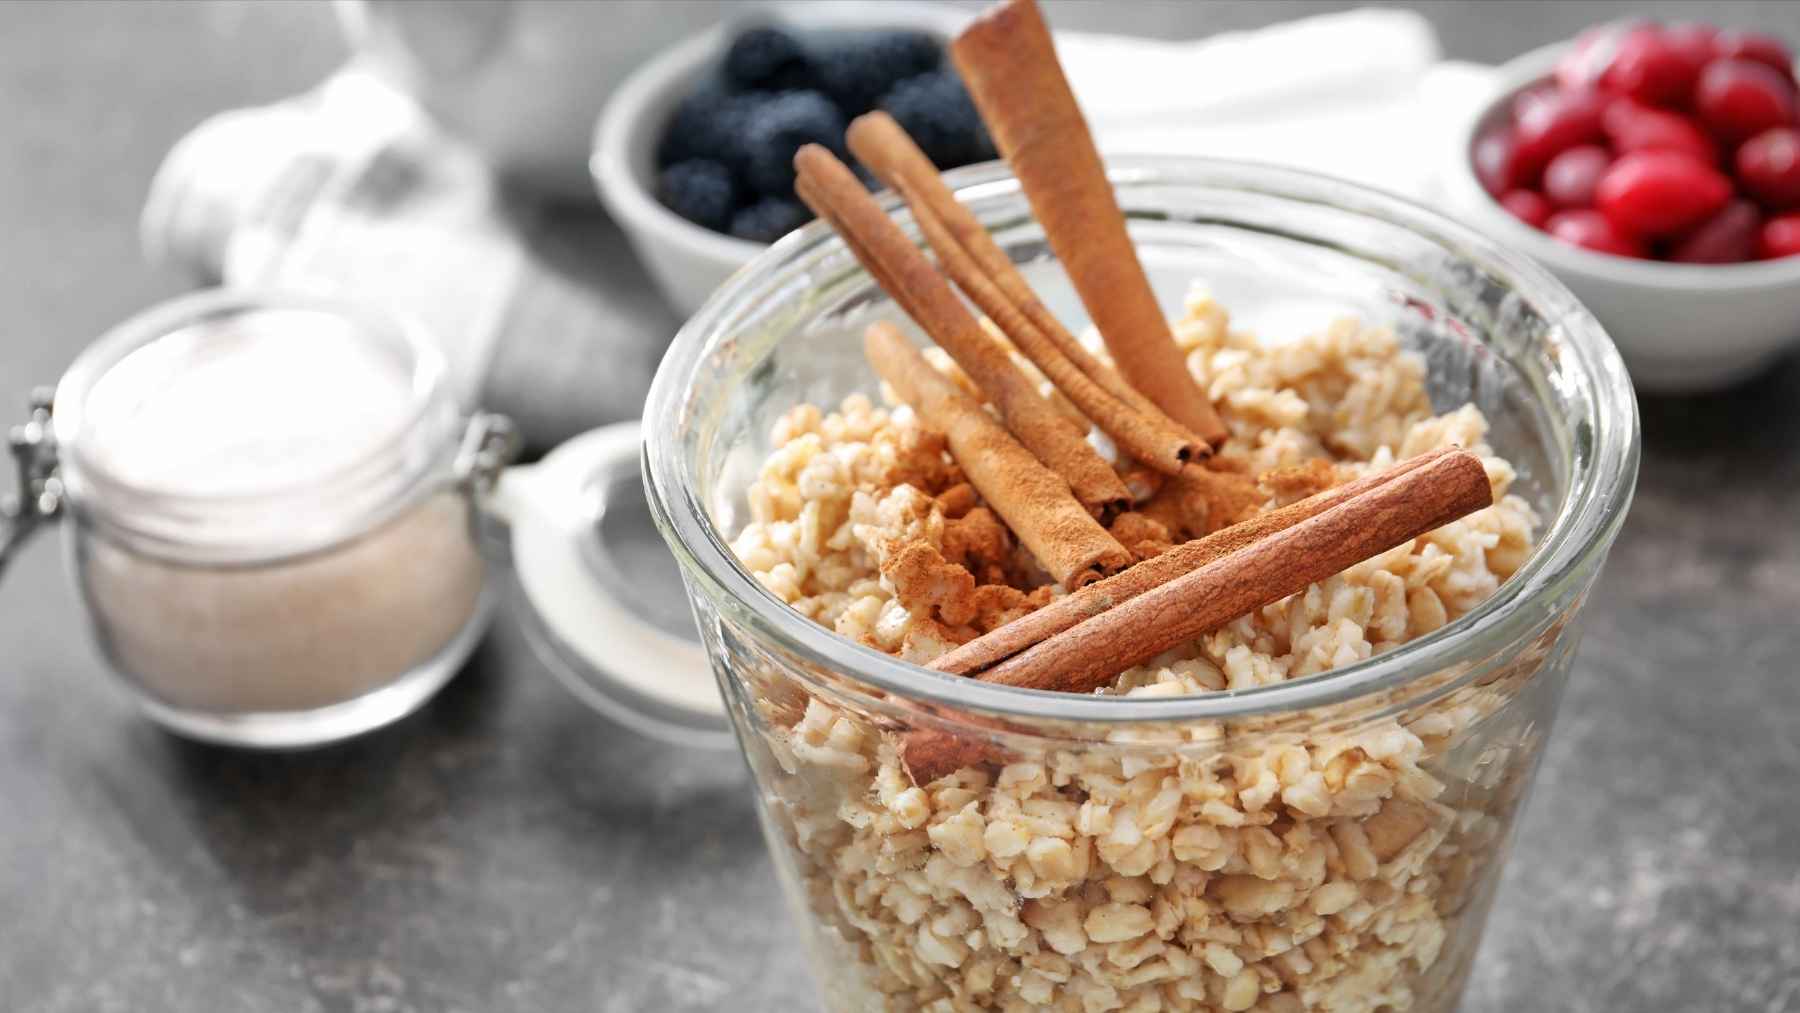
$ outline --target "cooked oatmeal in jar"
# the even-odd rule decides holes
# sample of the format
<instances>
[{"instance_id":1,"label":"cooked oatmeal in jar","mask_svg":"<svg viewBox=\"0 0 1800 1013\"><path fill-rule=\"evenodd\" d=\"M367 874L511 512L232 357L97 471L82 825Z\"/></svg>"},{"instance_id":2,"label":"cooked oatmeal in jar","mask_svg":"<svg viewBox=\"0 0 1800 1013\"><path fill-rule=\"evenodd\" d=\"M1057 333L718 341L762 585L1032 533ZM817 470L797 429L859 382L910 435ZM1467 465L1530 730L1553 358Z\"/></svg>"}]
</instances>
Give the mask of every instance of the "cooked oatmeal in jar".
<instances>
[{"instance_id":1,"label":"cooked oatmeal in jar","mask_svg":"<svg viewBox=\"0 0 1800 1013\"><path fill-rule=\"evenodd\" d=\"M778 768L771 816L800 857L805 895L844 948L834 965L847 1009L1407 1010L1458 975L1469 952L1445 954L1467 897L1470 866L1495 846L1528 766L1516 764L1497 784L1450 783L1457 739L1530 681L1531 670L1400 716L1297 735L1207 724L1185 730L1182 748L1126 751L1050 748L914 784L894 734L821 698L763 697L768 756ZM1451 444L1473 449L1485 464L1495 503L1123 672L1099 693L1149 699L1237 690L1313 676L1394 648L1471 610L1513 573L1530 552L1537 516L1510 488L1514 469L1485 446L1487 421L1474 405L1433 415L1419 356L1401 350L1392 332L1346 319L1293 344L1266 346L1232 327L1224 306L1196 294L1174 333L1231 432L1216 460L1235 473L1259 476L1266 505ZM938 435L910 411L853 395L831 412L800 404L775 423L770 455L748 493L753 517L731 546L756 579L802 614L860 643L922 664L1047 602L1059 593L969 488ZM1112 525L1139 556L1168 550L1172 535L1160 522L1128 512ZM914 582L897 562L922 545L935 550L940 580ZM1512 748L1536 750L1524 729Z\"/></svg>"},{"instance_id":2,"label":"cooked oatmeal in jar","mask_svg":"<svg viewBox=\"0 0 1800 1013\"><path fill-rule=\"evenodd\" d=\"M830 1011L1450 1013L1468 975L1516 818L1570 670L1576 614L1628 505L1636 460L1635 411L1619 359L1594 321L1549 276L1424 209L1316 176L1202 160L1122 159L1108 177L1031 0L1003 0L952 41L950 54L1007 165L943 178L897 120L875 111L851 122L843 147L893 194L885 206L837 153L809 144L795 156L796 192L824 223L773 247L689 322L662 365L646 415L649 502L676 556L761 801L762 824ZM1315 333L1256 335L1227 309L1257 321L1307 319Z\"/></svg>"}]
</instances>

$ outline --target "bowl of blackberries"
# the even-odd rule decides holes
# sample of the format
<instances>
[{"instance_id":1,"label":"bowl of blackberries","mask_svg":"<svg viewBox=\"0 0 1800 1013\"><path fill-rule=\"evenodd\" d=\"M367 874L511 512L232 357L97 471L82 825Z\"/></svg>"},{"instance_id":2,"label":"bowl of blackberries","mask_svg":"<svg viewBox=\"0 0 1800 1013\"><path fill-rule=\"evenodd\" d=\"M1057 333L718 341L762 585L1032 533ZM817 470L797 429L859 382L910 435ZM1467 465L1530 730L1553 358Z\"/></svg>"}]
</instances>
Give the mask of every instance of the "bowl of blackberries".
<instances>
[{"instance_id":1,"label":"bowl of blackberries","mask_svg":"<svg viewBox=\"0 0 1800 1013\"><path fill-rule=\"evenodd\" d=\"M720 27L666 51L639 69L616 90L601 116L590 166L602 197L673 304L684 313L694 311L736 268L814 217L795 195L792 156L805 143L822 143L855 166L844 146L846 124L857 115L881 108L895 117L942 170L994 159L994 146L946 52L946 40L969 17L966 11L941 6L885 3L799 3L760 8L745 22ZM872 190L874 178L857 169Z\"/></svg>"},{"instance_id":2,"label":"bowl of blackberries","mask_svg":"<svg viewBox=\"0 0 1800 1013\"><path fill-rule=\"evenodd\" d=\"M1689 391L1723 387L1751 375L1800 344L1800 84L1788 42L1749 28L1632 21L1594 26L1576 39L1527 54L1501 68L1498 92L1464 124L1447 156L1449 193L1465 217L1549 266L1607 327L1642 390Z\"/></svg>"}]
</instances>

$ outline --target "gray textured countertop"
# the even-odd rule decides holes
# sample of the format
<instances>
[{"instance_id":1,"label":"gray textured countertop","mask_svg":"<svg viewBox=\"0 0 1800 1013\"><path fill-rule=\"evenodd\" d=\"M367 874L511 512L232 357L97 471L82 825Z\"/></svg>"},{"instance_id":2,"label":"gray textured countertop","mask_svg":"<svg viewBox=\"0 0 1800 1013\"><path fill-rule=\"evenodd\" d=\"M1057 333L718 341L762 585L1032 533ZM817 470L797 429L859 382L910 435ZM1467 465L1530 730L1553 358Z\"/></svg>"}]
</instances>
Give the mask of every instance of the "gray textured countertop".
<instances>
[{"instance_id":1,"label":"gray textured countertop","mask_svg":"<svg viewBox=\"0 0 1800 1013\"><path fill-rule=\"evenodd\" d=\"M196 747L160 733L136 715L102 674L52 537L28 550L0 590L0 1009L12 1011L616 1011L811 1008L810 986L759 839L742 764L732 755L686 754L648 742L581 708L537 667L514 629L501 623L464 674L431 706L398 727L338 749L282 757ZM1559 1010L1800 1011L1800 495L1800 358L1718 397L1644 400L1645 458L1637 505L1587 610L1587 642L1522 830L1465 1008L1472 1013ZM211 110L276 99L313 82L340 58L327 12L317 5L0 5L0 288L10 313L0 349L0 420L104 328L180 286L145 269L135 249L134 222L151 168L178 135ZM1609 4L1427 4L1451 55L1494 61L1621 11ZM1115 11L1088 4L1054 11L1059 23L1181 34L1240 27L1342 5L1228 3ZM1800 38L1800 5L1693 2L1655 6L1655 14L1774 25Z\"/></svg>"}]
</instances>

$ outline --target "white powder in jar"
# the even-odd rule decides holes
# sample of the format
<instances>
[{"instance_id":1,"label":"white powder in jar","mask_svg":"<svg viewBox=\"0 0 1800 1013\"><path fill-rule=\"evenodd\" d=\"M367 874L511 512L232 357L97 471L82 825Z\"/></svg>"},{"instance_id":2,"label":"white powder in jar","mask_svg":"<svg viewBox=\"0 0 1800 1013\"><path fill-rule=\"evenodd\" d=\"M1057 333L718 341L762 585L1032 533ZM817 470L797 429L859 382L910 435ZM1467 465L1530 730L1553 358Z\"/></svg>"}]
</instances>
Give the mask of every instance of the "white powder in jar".
<instances>
[{"instance_id":1,"label":"white powder in jar","mask_svg":"<svg viewBox=\"0 0 1800 1013\"><path fill-rule=\"evenodd\" d=\"M316 310L268 309L215 322L203 322L171 333L129 353L97 381L85 404L84 453L118 482L144 489L189 496L258 494L317 481L365 456L403 427L412 401L410 377L392 353L374 346L352 321Z\"/></svg>"},{"instance_id":2,"label":"white powder in jar","mask_svg":"<svg viewBox=\"0 0 1800 1013\"><path fill-rule=\"evenodd\" d=\"M124 488L130 495L85 505L76 513L111 514L114 524L77 523L74 562L104 650L122 673L164 708L220 715L306 711L350 701L404 678L436 657L481 615L484 566L471 537L465 500L448 481L454 442L447 391L409 361L411 350L384 343L344 316L311 309L257 309L176 329L130 352L100 375L81 403L79 461L98 500ZM116 532L146 518L179 526L150 540Z\"/></svg>"},{"instance_id":3,"label":"white powder in jar","mask_svg":"<svg viewBox=\"0 0 1800 1013\"><path fill-rule=\"evenodd\" d=\"M469 535L465 505L459 494L443 492L351 543L296 559L243 568L195 567L145 556L101 537L84 538L77 564L105 649L117 667L158 701L178 709L218 713L302 711L348 701L393 682L431 658L477 616L484 570Z\"/></svg>"}]
</instances>

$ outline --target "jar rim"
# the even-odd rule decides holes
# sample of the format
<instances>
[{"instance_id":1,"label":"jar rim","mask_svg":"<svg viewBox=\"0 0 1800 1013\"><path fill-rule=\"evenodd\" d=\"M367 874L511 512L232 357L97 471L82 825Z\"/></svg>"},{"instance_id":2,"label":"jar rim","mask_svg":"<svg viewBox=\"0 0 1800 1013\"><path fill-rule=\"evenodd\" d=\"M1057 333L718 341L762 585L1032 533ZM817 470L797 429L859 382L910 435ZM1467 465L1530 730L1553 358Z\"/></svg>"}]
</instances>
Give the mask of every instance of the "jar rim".
<instances>
[{"instance_id":1,"label":"jar rim","mask_svg":"<svg viewBox=\"0 0 1800 1013\"><path fill-rule=\"evenodd\" d=\"M456 411L449 394L448 365L439 348L416 320L353 301L291 290L255 287L199 289L157 304L112 327L80 352L55 389L53 425L61 471L73 507L80 515L177 558L193 557L215 562L257 561L314 551L372 529L405 504L433 471L430 462L408 453L409 443L422 435L454 444ZM134 352L205 321L260 311L297 311L327 314L352 325L358 334L387 351L398 351L408 390L408 403L382 434L357 451L304 478L278 481L249 490L189 492L148 484L118 474L86 446L90 395L105 376ZM190 522L199 516L248 517L276 510L309 498L337 504L329 530L315 529L274 536L233 537L226 527L199 526ZM438 416L448 423L441 434L426 433ZM321 398L320 411L332 410L328 399Z\"/></svg>"},{"instance_id":2,"label":"jar rim","mask_svg":"<svg viewBox=\"0 0 1800 1013\"><path fill-rule=\"evenodd\" d=\"M902 699L1004 717L1084 723L1127 723L1238 719L1300 712L1373 696L1456 666L1476 667L1506 644L1523 640L1554 619L1553 609L1532 607L1579 593L1621 528L1634 490L1639 454L1637 403L1623 361L1599 323L1551 273L1436 211L1383 191L1310 172L1254 162L1179 156L1109 157L1107 171L1115 187L1153 184L1227 189L1241 196L1306 203L1357 213L1404 229L1506 278L1512 289L1530 297L1587 396L1587 455L1574 454L1568 489L1547 529L1524 564L1481 604L1443 627L1362 661L1310 677L1245 689L1153 699L1070 694L1003 686L934 671L853 642L801 615L755 580L737 559L686 476L681 435L693 376L716 346L732 338L726 327L744 299L758 299L772 280L845 248L826 224L816 221L779 241L727 281L677 334L653 382L646 408L645 477L653 516L684 571L716 601L809 663ZM947 172L946 181L962 200L1020 192L1005 163L992 162ZM883 208L904 222L911 220L896 194L882 194ZM793 298L787 286L775 298Z\"/></svg>"}]
</instances>

